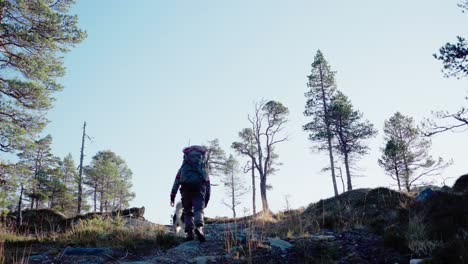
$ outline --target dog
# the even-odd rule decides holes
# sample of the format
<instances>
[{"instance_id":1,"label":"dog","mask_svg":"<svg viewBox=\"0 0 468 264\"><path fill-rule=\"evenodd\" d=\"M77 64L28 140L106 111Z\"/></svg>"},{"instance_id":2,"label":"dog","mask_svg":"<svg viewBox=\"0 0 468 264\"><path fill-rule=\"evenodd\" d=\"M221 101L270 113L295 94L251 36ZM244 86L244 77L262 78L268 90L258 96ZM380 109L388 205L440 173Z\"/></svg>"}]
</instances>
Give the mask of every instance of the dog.
<instances>
[{"instance_id":1,"label":"dog","mask_svg":"<svg viewBox=\"0 0 468 264\"><path fill-rule=\"evenodd\" d=\"M175 233L178 236L184 236L185 234L185 224L184 220L183 207L181 202L179 202L176 204L175 211L172 221Z\"/></svg>"}]
</instances>

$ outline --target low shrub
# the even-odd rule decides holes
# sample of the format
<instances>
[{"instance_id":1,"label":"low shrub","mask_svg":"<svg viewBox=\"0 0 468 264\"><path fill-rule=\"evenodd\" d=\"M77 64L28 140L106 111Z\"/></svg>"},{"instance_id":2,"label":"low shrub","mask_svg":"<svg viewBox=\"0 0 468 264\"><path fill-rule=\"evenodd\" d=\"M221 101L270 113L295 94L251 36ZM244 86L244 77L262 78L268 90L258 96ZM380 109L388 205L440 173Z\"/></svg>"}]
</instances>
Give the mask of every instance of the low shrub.
<instances>
[{"instance_id":1,"label":"low shrub","mask_svg":"<svg viewBox=\"0 0 468 264\"><path fill-rule=\"evenodd\" d=\"M447 263L454 264L464 264L468 263L468 239L455 239L445 245L445 246L441 247L434 251L434 253L430 262L432 264L443 264Z\"/></svg>"},{"instance_id":2,"label":"low shrub","mask_svg":"<svg viewBox=\"0 0 468 264\"><path fill-rule=\"evenodd\" d=\"M408 227L406 237L408 244L408 248L415 254L419 257L424 257L431 256L434 250L443 246L444 242L440 240L433 240L430 236L428 232L426 224L422 221L424 220L418 216L414 216L409 219Z\"/></svg>"}]
</instances>

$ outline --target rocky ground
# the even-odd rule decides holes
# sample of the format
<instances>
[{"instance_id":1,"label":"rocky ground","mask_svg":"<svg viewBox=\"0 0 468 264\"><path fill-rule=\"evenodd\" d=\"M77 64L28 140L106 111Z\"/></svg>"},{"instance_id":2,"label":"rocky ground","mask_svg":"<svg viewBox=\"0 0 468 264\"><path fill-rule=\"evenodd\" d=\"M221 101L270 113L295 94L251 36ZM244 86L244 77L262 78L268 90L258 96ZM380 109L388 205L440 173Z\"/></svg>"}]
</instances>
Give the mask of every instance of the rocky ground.
<instances>
[{"instance_id":1,"label":"rocky ground","mask_svg":"<svg viewBox=\"0 0 468 264\"><path fill-rule=\"evenodd\" d=\"M154 263L284 263L401 263L409 263L408 257L400 254L393 250L384 247L382 238L364 230L355 230L338 233L323 231L319 234L291 239L282 239L263 236L263 230L259 229L253 232L246 224L212 224L205 226L207 242L201 243L197 241L185 242L175 247L165 250L156 249L140 255L128 252L122 249L100 248L67 248L58 254L51 252L30 255L29 263L96 263L131 263L135 264ZM169 227L167 232L172 232Z\"/></svg>"},{"instance_id":2,"label":"rocky ground","mask_svg":"<svg viewBox=\"0 0 468 264\"><path fill-rule=\"evenodd\" d=\"M453 188L437 191L426 189L416 196L401 193L384 188L354 190L333 198L322 200L309 206L304 210L293 210L272 216L266 225L256 216L253 222L250 216L230 223L231 219L222 219L222 221L210 221L205 227L207 242L203 243L195 241L177 243L171 235L172 243L165 249L148 247L144 250L127 250L123 248L79 248L75 247L61 248L48 247L35 249L30 252L19 252L19 255L29 256L27 263L88 263L92 264L109 263L131 263L135 264L154 263L318 263L358 264L375 263L421 263L409 257L418 257L425 258L433 264L446 263L465 263L468 258L468 206L468 174L458 179ZM127 227L144 227L152 224L141 218L126 222ZM431 249L432 253L422 251L437 242L437 247ZM172 227L167 226L165 233L173 233ZM433 240L442 236L445 240Z\"/></svg>"}]
</instances>

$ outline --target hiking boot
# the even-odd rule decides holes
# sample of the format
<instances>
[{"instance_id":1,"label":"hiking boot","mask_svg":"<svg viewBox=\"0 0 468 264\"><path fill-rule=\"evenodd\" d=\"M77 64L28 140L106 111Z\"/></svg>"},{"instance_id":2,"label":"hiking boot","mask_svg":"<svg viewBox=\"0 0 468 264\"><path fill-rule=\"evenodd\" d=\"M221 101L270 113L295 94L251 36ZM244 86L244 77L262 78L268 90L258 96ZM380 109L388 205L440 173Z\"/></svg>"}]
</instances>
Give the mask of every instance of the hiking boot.
<instances>
[{"instance_id":1,"label":"hiking boot","mask_svg":"<svg viewBox=\"0 0 468 264\"><path fill-rule=\"evenodd\" d=\"M200 226L195 229L195 234L196 234L199 241L201 242L205 242L206 240L205 235L203 231L203 228Z\"/></svg>"},{"instance_id":2,"label":"hiking boot","mask_svg":"<svg viewBox=\"0 0 468 264\"><path fill-rule=\"evenodd\" d=\"M194 240L194 236L192 231L188 232L187 232L186 236L185 241L192 241Z\"/></svg>"}]
</instances>

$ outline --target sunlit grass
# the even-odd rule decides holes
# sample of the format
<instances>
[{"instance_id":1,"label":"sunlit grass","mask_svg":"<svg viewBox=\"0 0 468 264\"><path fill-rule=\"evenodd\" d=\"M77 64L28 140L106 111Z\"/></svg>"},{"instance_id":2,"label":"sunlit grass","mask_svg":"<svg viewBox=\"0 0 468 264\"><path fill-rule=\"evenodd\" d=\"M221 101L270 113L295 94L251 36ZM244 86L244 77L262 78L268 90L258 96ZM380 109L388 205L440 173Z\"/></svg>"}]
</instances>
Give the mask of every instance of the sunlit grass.
<instances>
[{"instance_id":1,"label":"sunlit grass","mask_svg":"<svg viewBox=\"0 0 468 264\"><path fill-rule=\"evenodd\" d=\"M130 251L140 252L151 249L158 248L168 248L176 245L180 243L180 238L166 232L164 226L158 225L126 227L123 219L119 217L113 218L98 218L79 221L68 230L62 233L46 232L37 232L30 234L25 234L4 228L0 228L0 264L9 263L26 263L32 251L40 251L41 248L47 248L50 253L52 251L58 254L68 247L99 247L122 248Z\"/></svg>"}]
</instances>

